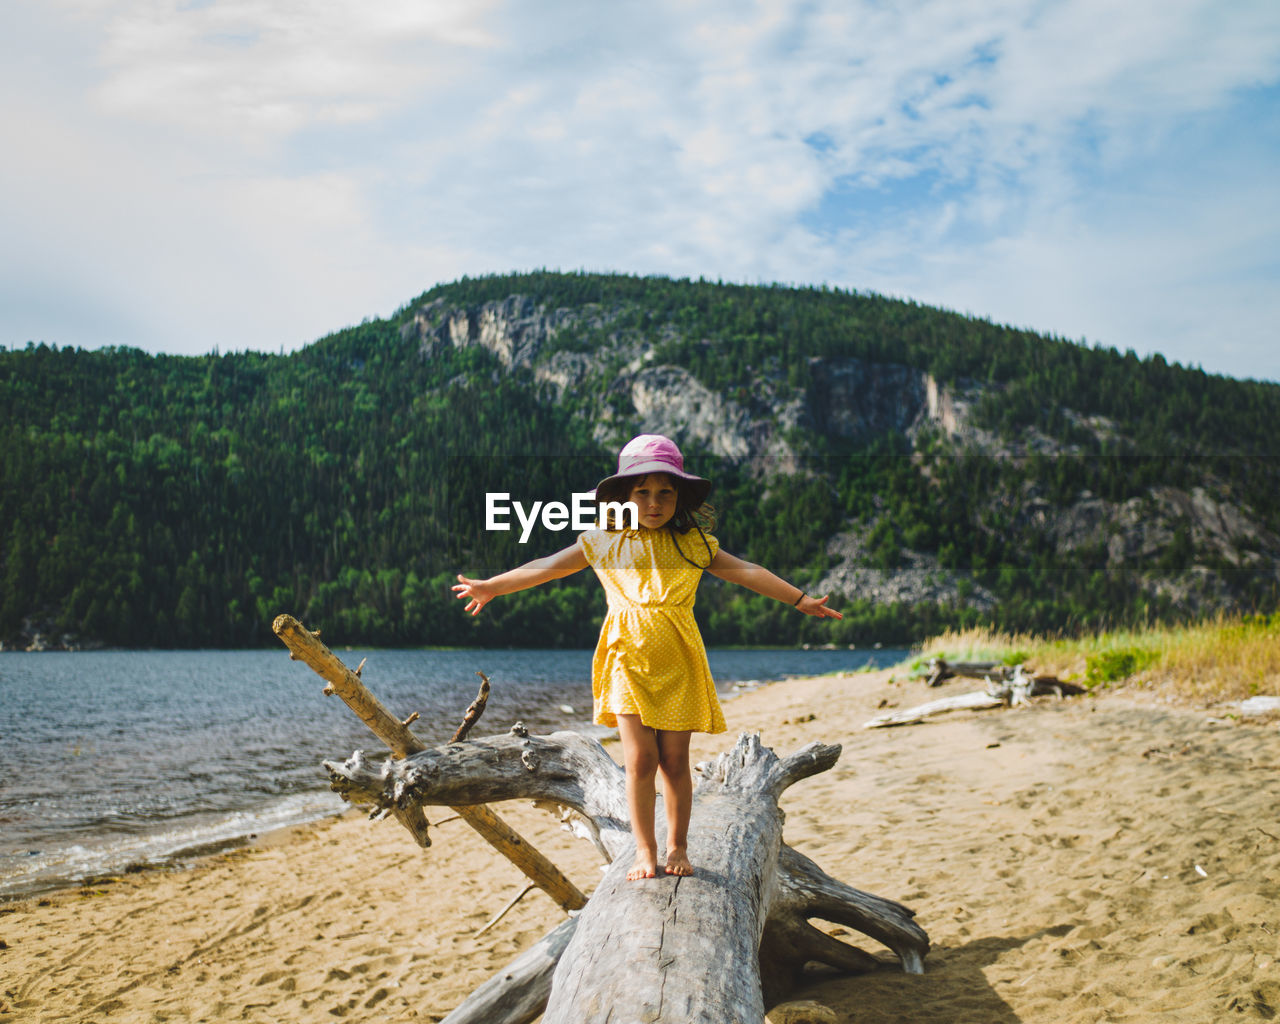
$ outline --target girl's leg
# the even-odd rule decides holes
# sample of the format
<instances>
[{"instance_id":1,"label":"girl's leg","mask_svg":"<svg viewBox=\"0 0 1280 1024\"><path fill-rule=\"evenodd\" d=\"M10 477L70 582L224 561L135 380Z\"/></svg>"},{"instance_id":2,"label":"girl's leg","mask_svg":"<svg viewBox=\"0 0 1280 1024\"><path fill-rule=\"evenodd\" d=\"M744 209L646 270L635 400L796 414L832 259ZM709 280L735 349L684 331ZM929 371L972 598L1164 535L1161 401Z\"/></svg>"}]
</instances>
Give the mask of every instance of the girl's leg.
<instances>
[{"instance_id":1,"label":"girl's leg","mask_svg":"<svg viewBox=\"0 0 1280 1024\"><path fill-rule=\"evenodd\" d=\"M691 813L693 788L689 760L690 732L658 731L656 736L660 771L663 779L664 800L668 827L665 872L670 875L685 876L694 874L687 854L688 832Z\"/></svg>"},{"instance_id":2,"label":"girl's leg","mask_svg":"<svg viewBox=\"0 0 1280 1024\"><path fill-rule=\"evenodd\" d=\"M617 718L623 749L628 806L632 829L637 848L635 861L627 876L628 880L657 877L657 848L654 819L656 792L655 777L659 762L658 734L652 729L642 724L639 715L618 714Z\"/></svg>"}]
</instances>

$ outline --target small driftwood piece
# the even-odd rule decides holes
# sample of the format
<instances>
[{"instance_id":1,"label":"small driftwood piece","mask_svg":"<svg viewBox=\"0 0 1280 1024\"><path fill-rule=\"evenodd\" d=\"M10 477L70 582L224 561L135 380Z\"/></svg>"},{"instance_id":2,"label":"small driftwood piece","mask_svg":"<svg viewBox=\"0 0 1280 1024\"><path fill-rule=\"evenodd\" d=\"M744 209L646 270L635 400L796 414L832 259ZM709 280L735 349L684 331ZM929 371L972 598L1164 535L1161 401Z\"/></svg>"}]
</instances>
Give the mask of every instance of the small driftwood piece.
<instances>
[{"instance_id":1,"label":"small driftwood piece","mask_svg":"<svg viewBox=\"0 0 1280 1024\"><path fill-rule=\"evenodd\" d=\"M474 934L473 938L478 938L490 930L500 922L530 891L536 887L533 883L528 883L496 914L482 927Z\"/></svg>"},{"instance_id":2,"label":"small driftwood piece","mask_svg":"<svg viewBox=\"0 0 1280 1024\"><path fill-rule=\"evenodd\" d=\"M930 660L926 684L930 687L937 687L948 679L959 676L974 678L993 678L1002 679L1011 673L1009 667L995 661L975 662L959 662L951 663L940 657L935 657Z\"/></svg>"},{"instance_id":3,"label":"small driftwood piece","mask_svg":"<svg viewBox=\"0 0 1280 1024\"><path fill-rule=\"evenodd\" d=\"M454 733L451 742L456 743L463 742L482 714L486 706L490 691L490 683L488 677L481 672L476 672L482 682L476 698L469 706L466 711L462 722Z\"/></svg>"},{"instance_id":4,"label":"small driftwood piece","mask_svg":"<svg viewBox=\"0 0 1280 1024\"><path fill-rule=\"evenodd\" d=\"M911 708L886 713L864 723L864 728L875 728L919 723L929 717L955 710L978 710L1027 704L1032 697L1053 694L1059 698L1084 692L1083 688L1075 684L1062 682L1051 676L1031 676L1026 674L1022 665L1017 665L1008 678L987 679L984 690L968 692L934 700Z\"/></svg>"},{"instance_id":5,"label":"small driftwood piece","mask_svg":"<svg viewBox=\"0 0 1280 1024\"><path fill-rule=\"evenodd\" d=\"M292 616L280 615L274 621L273 630L290 651L294 660L302 660L327 682L326 691L336 693L390 750L394 759L402 759L426 749L425 745L365 687L357 674L353 672L320 641L318 635L306 629ZM558 868L487 806L461 806L453 809L488 842L502 853L565 910L578 910L586 904L586 897ZM388 808L423 847L430 846L428 823L420 805ZM480 694L466 714L472 725L487 701L488 681L483 675ZM470 729L468 721L464 719L463 729Z\"/></svg>"},{"instance_id":6,"label":"small driftwood piece","mask_svg":"<svg viewBox=\"0 0 1280 1024\"><path fill-rule=\"evenodd\" d=\"M527 1024L542 1013L545 1024L727 1024L762 1024L766 1007L783 999L806 961L819 961L847 971L879 968L878 959L832 937L809 923L810 917L847 925L892 948L907 972L920 973L929 940L903 905L847 887L781 841L782 817L777 798L794 782L832 767L841 748L815 742L781 760L754 736L741 736L736 746L709 765L700 765L688 842L695 875L626 882L635 847L628 821L624 773L597 741L571 732L535 737L519 726L508 735L437 748L376 765L358 751L344 763L325 761L334 788L352 800L402 808L416 804L457 805L517 798L563 805L574 811L612 861L586 908L466 999L444 1024Z\"/></svg>"},{"instance_id":7,"label":"small driftwood piece","mask_svg":"<svg viewBox=\"0 0 1280 1024\"><path fill-rule=\"evenodd\" d=\"M936 715L955 710L981 710L1000 706L1004 703L1001 698L992 696L983 690L950 696L905 709L887 712L864 723L864 728L876 728L901 725L914 724Z\"/></svg>"}]
</instances>

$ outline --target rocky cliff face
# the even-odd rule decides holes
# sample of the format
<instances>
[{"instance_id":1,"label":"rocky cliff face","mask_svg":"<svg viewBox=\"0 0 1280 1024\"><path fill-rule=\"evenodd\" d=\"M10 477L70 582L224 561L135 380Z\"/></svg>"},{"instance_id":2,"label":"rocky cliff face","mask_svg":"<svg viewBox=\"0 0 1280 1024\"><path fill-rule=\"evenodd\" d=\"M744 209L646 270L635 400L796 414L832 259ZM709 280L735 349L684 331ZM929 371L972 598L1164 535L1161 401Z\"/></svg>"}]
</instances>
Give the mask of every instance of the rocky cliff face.
<instances>
[{"instance_id":1,"label":"rocky cliff face","mask_svg":"<svg viewBox=\"0 0 1280 1024\"><path fill-rule=\"evenodd\" d=\"M750 404L713 392L683 367L655 363L655 340L632 331L610 330L619 314L596 308L547 310L526 296L517 295L471 308L450 307L440 299L421 308L402 330L402 337L418 340L422 357L429 360L444 348L477 346L494 354L505 371L527 370L557 398L593 379L603 379L608 402L594 433L603 446L619 443L635 432L660 432L727 458L777 460L775 468L787 471L797 453L787 435L798 429L854 441L867 440L891 432L913 435L928 426L957 439L975 434L964 418L974 394L957 395L941 387L926 373L898 364L872 363L857 359L810 359L807 368L810 384L804 388L789 387L781 368L762 368L753 383ZM563 330L593 331L604 340L590 353L563 350L552 345Z\"/></svg>"},{"instance_id":2,"label":"rocky cliff face","mask_svg":"<svg viewBox=\"0 0 1280 1024\"><path fill-rule=\"evenodd\" d=\"M1280 583L1280 538L1264 529L1247 510L1214 497L1203 486L1188 490L1158 485L1142 497L1120 502L1107 501L1086 492L1064 509L1033 498L1025 507L1025 514L1034 517L1064 563L1084 548L1105 547L1109 572L1129 572L1131 567L1158 564L1163 554L1182 544L1198 553L1200 562L1191 572L1170 576L1149 570L1142 571L1136 583L1153 596L1164 596L1194 614L1229 604L1231 595L1223 572L1239 571L1271 575Z\"/></svg>"},{"instance_id":3,"label":"rocky cliff face","mask_svg":"<svg viewBox=\"0 0 1280 1024\"><path fill-rule=\"evenodd\" d=\"M402 337L417 337L421 344L423 357L429 358L442 346L465 347L476 345L493 353L506 369L530 367L547 341L567 324L581 321L585 315L579 310L546 311L527 297L514 295L503 301L487 303L479 307L461 308L450 306L439 300L422 307L402 330Z\"/></svg>"},{"instance_id":4,"label":"rocky cliff face","mask_svg":"<svg viewBox=\"0 0 1280 1024\"><path fill-rule=\"evenodd\" d=\"M585 390L604 396L592 432L603 448L614 448L639 432L665 433L684 445L748 463L764 475L795 472L806 436L821 435L857 444L893 432L917 444L942 442L959 452L998 458L1078 454L1080 450L1028 428L1015 438L1001 438L977 424L972 411L989 387L975 382L947 388L928 374L904 365L849 359L809 358L803 387L790 385L786 367L753 367L749 393L720 394L683 367L657 362L658 343L671 335L672 327L660 325L654 337L620 326L621 312L593 306L548 310L527 296L513 295L504 300L462 309L437 301L419 309L401 334L418 342L422 358L431 359L446 347L477 346L492 353L505 373L527 372L552 402ZM1070 506L1053 505L1034 491L991 499L1016 503L1018 523L1040 536L1068 566L1082 550L1104 548L1112 571L1155 563L1172 544L1189 544L1202 556L1193 572L1171 577L1149 571L1136 582L1147 594L1168 596L1179 606L1196 612L1229 603L1230 595L1223 573L1233 567L1280 576L1280 539L1260 526L1253 512L1205 489L1153 488L1143 497L1116 504L1083 492ZM865 597L881 602L961 602L983 609L994 607L995 596L971 580L943 570L932 552L903 550L899 566L889 573L871 566L863 543L873 524L852 523L827 543L832 567L820 586L849 598ZM1062 409L1067 419L1102 440L1120 435L1116 423ZM563 332L592 338L589 352L560 346Z\"/></svg>"},{"instance_id":5,"label":"rocky cliff face","mask_svg":"<svg viewBox=\"0 0 1280 1024\"><path fill-rule=\"evenodd\" d=\"M934 553L907 549L901 552L899 565L889 572L874 566L866 540L874 524L865 528L851 523L850 528L830 538L825 548L831 566L813 589L818 595L829 592L853 599L865 599L877 604L916 603L964 604L987 612L997 605L996 596L964 574L951 572L943 568Z\"/></svg>"}]
</instances>

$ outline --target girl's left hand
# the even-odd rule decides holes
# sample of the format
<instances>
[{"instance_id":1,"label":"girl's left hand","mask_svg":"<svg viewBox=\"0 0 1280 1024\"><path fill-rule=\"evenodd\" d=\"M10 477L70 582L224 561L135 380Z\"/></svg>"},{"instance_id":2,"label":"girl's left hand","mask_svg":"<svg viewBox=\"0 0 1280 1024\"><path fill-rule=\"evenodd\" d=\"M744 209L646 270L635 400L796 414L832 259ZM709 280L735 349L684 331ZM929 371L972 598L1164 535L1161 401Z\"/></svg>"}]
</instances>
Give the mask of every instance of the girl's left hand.
<instances>
[{"instance_id":1,"label":"girl's left hand","mask_svg":"<svg viewBox=\"0 0 1280 1024\"><path fill-rule=\"evenodd\" d=\"M820 598L815 598L806 594L799 602L796 607L804 614L815 617L842 619L843 615L839 612L825 605L830 595L825 595Z\"/></svg>"}]
</instances>

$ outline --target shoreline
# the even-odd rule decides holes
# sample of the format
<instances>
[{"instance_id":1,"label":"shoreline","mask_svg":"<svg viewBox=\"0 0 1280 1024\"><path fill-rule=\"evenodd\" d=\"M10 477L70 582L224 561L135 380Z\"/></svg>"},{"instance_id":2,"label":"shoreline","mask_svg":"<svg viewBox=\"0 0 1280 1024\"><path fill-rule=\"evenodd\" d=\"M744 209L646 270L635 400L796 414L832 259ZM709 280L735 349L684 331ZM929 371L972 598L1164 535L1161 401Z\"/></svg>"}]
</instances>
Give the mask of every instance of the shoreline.
<instances>
[{"instance_id":1,"label":"shoreline","mask_svg":"<svg viewBox=\"0 0 1280 1024\"><path fill-rule=\"evenodd\" d=\"M230 652L276 650L279 644L268 643L255 647L123 647L95 642L68 645L62 643L21 646L7 644L0 640L0 654L11 653L37 654L42 653L159 652L195 652L204 651L224 653ZM917 640L907 645L875 643L867 644L806 643L792 644L719 644L708 646L707 650L738 651L807 651L811 650L838 651L908 650L917 648L925 641ZM437 644L406 646L381 646L355 643L337 645L331 648L335 653L359 651L377 652L396 651L503 651L526 650L566 650L590 652L590 648L571 647L563 648L534 648L518 646L468 646Z\"/></svg>"},{"instance_id":2,"label":"shoreline","mask_svg":"<svg viewBox=\"0 0 1280 1024\"><path fill-rule=\"evenodd\" d=\"M7 875L0 875L0 906L27 898L85 885L145 869L181 867L201 858L252 843L258 834L342 815L344 806L331 796L320 771L313 787L240 809L229 808L217 814L192 813L180 818L135 823L131 828L31 838L26 845L7 853L1 862ZM720 683L719 696L725 705L747 694L793 678L814 678L809 675L784 675L780 677L741 678ZM569 718L562 725L598 739L614 734L606 727ZM324 756L346 756L351 750L333 749ZM381 748L381 743L369 735L368 744ZM332 800L332 806L317 810L317 806ZM357 732L361 728L353 716Z\"/></svg>"},{"instance_id":3,"label":"shoreline","mask_svg":"<svg viewBox=\"0 0 1280 1024\"><path fill-rule=\"evenodd\" d=\"M729 748L738 731L760 731L765 744L784 754L814 740L844 744L835 767L784 793L785 840L849 885L908 904L933 941L924 976L903 976L876 942L848 934L840 936L879 956L885 966L865 976L842 976L813 967L795 997L821 1001L845 1021L978 1019L995 1024L1093 1024L1097 1021L1271 1019L1280 1003L1280 822L1274 795L1280 769L1280 729L1270 724L1222 719L1121 691L989 712L956 712L913 727L862 730L884 704L920 704L939 693L886 671L786 680L740 693L727 707L728 733L693 737L695 763ZM457 819L434 824L432 848L420 851L393 820L371 823L352 811L279 830L185 868L160 868L0 905L0 957L9 978L0 997L0 1020L153 1022L159 1020L438 1021L469 993L563 918L548 898L534 890L483 937L476 934L524 885L523 876ZM601 872L594 847L561 831L554 817L519 801L498 810L588 893Z\"/></svg>"}]
</instances>

